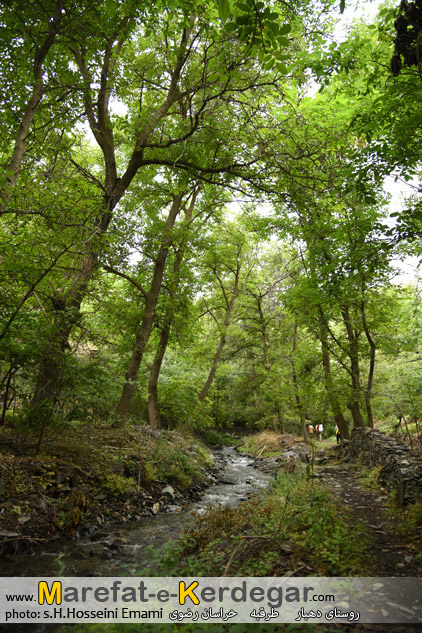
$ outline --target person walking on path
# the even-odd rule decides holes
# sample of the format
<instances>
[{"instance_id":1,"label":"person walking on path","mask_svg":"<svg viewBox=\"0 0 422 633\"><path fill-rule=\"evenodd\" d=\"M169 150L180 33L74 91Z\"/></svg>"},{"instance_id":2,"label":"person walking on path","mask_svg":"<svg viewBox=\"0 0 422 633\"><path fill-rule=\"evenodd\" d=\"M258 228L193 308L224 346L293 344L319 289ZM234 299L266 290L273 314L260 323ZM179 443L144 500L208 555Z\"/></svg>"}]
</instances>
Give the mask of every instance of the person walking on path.
<instances>
[{"instance_id":1,"label":"person walking on path","mask_svg":"<svg viewBox=\"0 0 422 633\"><path fill-rule=\"evenodd\" d=\"M309 438L312 439L313 439L314 435L314 426L311 424L309 424L308 429Z\"/></svg>"},{"instance_id":2,"label":"person walking on path","mask_svg":"<svg viewBox=\"0 0 422 633\"><path fill-rule=\"evenodd\" d=\"M318 424L317 424L316 428L318 441L322 441L323 427L324 426L320 423Z\"/></svg>"},{"instance_id":3,"label":"person walking on path","mask_svg":"<svg viewBox=\"0 0 422 633\"><path fill-rule=\"evenodd\" d=\"M337 446L341 441L341 433L339 428L337 424L335 428L335 433L337 442Z\"/></svg>"}]
</instances>

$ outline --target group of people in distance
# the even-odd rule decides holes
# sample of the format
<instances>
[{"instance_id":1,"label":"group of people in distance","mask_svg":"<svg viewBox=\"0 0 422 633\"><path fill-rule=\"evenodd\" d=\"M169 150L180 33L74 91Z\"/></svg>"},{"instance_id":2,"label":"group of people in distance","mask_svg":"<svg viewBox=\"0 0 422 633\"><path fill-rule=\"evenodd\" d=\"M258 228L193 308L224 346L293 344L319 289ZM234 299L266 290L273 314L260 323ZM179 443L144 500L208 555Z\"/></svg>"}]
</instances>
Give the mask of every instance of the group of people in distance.
<instances>
[{"instance_id":1,"label":"group of people in distance","mask_svg":"<svg viewBox=\"0 0 422 633\"><path fill-rule=\"evenodd\" d=\"M319 423L314 427L311 422L308 426L308 434L310 439L314 439L314 435L318 441L322 441L323 429L323 424ZM339 444L341 440L341 433L339 428L337 424L334 431L336 436L337 444Z\"/></svg>"}]
</instances>

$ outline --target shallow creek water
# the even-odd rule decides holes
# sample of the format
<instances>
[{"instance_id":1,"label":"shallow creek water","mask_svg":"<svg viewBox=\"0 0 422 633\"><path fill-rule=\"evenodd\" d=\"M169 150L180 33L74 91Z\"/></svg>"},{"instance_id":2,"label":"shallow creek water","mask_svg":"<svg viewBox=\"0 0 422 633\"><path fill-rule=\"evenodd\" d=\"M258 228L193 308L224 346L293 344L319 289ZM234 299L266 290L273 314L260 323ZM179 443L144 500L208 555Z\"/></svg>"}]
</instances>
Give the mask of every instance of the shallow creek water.
<instances>
[{"instance_id":1,"label":"shallow creek water","mask_svg":"<svg viewBox=\"0 0 422 633\"><path fill-rule=\"evenodd\" d=\"M0 562L0 576L54 576L59 574L63 576L129 576L152 569L151 556L151 547L155 552L168 541L176 539L191 518L191 512L205 515L208 508L220 504L224 506L234 506L268 485L269 476L253 467L253 460L237 453L233 447L224 447L220 453L224 459L224 470L219 474L219 482L207 488L200 500L184 507L181 511L161 513L154 517L144 517L137 522L112 524L98 530L92 536L70 541L52 541L39 546L30 553L26 553Z\"/></svg>"}]
</instances>

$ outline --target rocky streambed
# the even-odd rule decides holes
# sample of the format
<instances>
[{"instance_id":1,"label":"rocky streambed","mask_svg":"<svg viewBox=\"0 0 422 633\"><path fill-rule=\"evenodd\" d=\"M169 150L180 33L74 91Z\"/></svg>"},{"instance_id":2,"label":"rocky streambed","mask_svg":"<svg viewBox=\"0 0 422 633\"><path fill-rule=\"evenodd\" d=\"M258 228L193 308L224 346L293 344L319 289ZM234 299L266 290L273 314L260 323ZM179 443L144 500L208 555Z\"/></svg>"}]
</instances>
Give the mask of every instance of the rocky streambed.
<instances>
[{"instance_id":1,"label":"rocky streambed","mask_svg":"<svg viewBox=\"0 0 422 633\"><path fill-rule=\"evenodd\" d=\"M204 491L199 488L191 492L196 499L188 504L170 485L161 490L161 504L151 508L150 516L135 515L130 522L105 525L93 525L86 536L69 540L63 539L48 541L15 556L7 555L0 563L0 575L7 576L89 576L96 575L101 576L132 575L144 569L146 574L151 569L151 548L156 551L167 542L176 538L191 519L191 514L205 514L208 508L220 504L224 506L234 506L241 501L247 499L268 485L269 475L256 467L255 461L251 458L240 454L232 447L225 447L215 454L216 469Z\"/></svg>"}]
</instances>

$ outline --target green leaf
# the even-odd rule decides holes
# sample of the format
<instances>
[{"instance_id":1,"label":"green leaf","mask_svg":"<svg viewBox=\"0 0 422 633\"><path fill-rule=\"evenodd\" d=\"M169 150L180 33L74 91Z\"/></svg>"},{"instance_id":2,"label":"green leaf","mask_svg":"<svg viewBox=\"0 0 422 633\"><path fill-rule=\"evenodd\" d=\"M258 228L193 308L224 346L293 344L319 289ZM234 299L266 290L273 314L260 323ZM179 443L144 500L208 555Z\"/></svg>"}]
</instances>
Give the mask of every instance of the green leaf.
<instances>
[{"instance_id":1,"label":"green leaf","mask_svg":"<svg viewBox=\"0 0 422 633\"><path fill-rule=\"evenodd\" d=\"M280 35L285 35L291 32L291 24L287 23L280 27Z\"/></svg>"},{"instance_id":2,"label":"green leaf","mask_svg":"<svg viewBox=\"0 0 422 633\"><path fill-rule=\"evenodd\" d=\"M231 12L230 0L219 0L218 5L218 10L219 16L221 20L225 21L230 18Z\"/></svg>"},{"instance_id":3,"label":"green leaf","mask_svg":"<svg viewBox=\"0 0 422 633\"><path fill-rule=\"evenodd\" d=\"M286 75L288 71L288 69L286 65L282 63L277 63L276 68L277 66L277 69L281 74Z\"/></svg>"},{"instance_id":4,"label":"green leaf","mask_svg":"<svg viewBox=\"0 0 422 633\"><path fill-rule=\"evenodd\" d=\"M116 0L106 0L105 5L105 10L106 12L109 17L114 17L116 13L117 7L115 1Z\"/></svg>"},{"instance_id":5,"label":"green leaf","mask_svg":"<svg viewBox=\"0 0 422 633\"><path fill-rule=\"evenodd\" d=\"M289 46L290 44L290 42L288 38L282 36L277 38L280 45L283 46Z\"/></svg>"}]
</instances>

